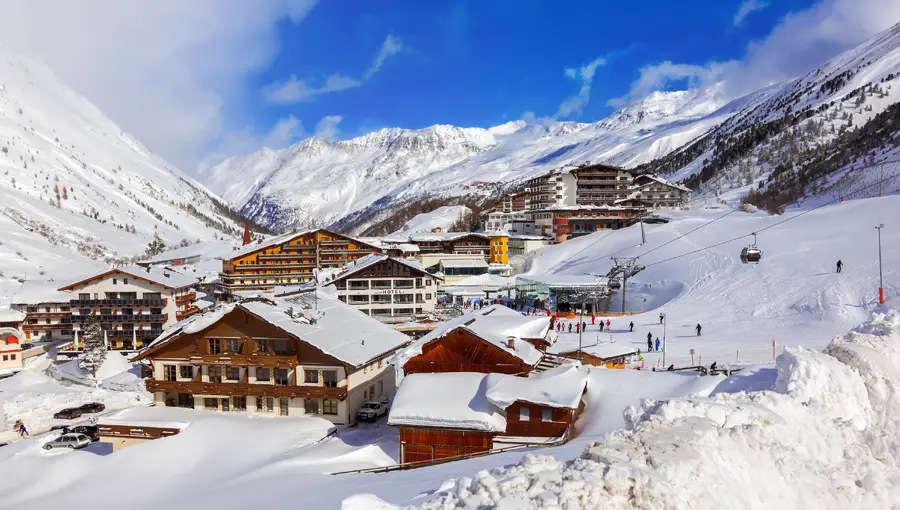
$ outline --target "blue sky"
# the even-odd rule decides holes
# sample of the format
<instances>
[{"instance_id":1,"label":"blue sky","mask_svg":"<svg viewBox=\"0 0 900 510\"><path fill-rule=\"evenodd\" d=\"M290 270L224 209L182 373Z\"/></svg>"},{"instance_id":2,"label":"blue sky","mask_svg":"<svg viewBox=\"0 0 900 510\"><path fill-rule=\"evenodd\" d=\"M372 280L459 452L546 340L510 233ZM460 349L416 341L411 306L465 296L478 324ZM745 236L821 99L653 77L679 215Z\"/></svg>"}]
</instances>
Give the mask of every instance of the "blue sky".
<instances>
[{"instance_id":1,"label":"blue sky","mask_svg":"<svg viewBox=\"0 0 900 510\"><path fill-rule=\"evenodd\" d=\"M6 3L0 22L0 44L40 61L141 142L188 172L234 155L247 154L266 146L278 148L317 132L332 138L348 138L382 127L422 128L437 123L486 127L521 118L596 121L614 108L653 92L721 83L728 97L738 97L768 83L797 76L900 21L900 0L646 0L641 2L522 0L155 0L151 2L45 0Z\"/></svg>"},{"instance_id":2,"label":"blue sky","mask_svg":"<svg viewBox=\"0 0 900 510\"><path fill-rule=\"evenodd\" d=\"M255 77L254 119L261 130L290 114L300 120L309 134L323 117L340 116L339 130L324 133L346 139L385 126L419 128L438 123L485 127L520 118L528 111L539 117L595 121L613 111L607 100L627 95L642 67L666 61L697 65L742 58L749 42L764 38L786 13L808 9L812 0L780 0L772 5L753 2L759 8L736 20L741 3L721 0L618 2L463 1L439 2L337 0L318 3L300 24L279 23L280 52L269 68ZM589 101L581 108L559 110L566 97L577 95L584 81L567 77L564 69L585 66L601 56L606 63L597 67L591 84ZM394 50L368 79L364 79L388 36ZM314 93L333 76L339 76L331 92ZM664 88L677 89L689 86L686 79L668 82ZM292 86L304 82L300 90Z\"/></svg>"}]
</instances>

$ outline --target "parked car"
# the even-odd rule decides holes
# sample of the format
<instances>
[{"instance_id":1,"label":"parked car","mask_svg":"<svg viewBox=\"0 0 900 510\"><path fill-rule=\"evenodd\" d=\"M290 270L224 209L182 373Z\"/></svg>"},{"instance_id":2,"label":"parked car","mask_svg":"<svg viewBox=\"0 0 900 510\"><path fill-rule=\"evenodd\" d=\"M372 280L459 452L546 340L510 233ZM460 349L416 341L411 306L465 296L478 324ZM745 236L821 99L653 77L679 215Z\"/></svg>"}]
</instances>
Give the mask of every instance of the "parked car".
<instances>
[{"instance_id":1,"label":"parked car","mask_svg":"<svg viewBox=\"0 0 900 510\"><path fill-rule=\"evenodd\" d=\"M358 411L357 414L358 419L366 421L372 421L376 420L380 417L386 415L388 411L388 405L387 401L366 401Z\"/></svg>"},{"instance_id":2,"label":"parked car","mask_svg":"<svg viewBox=\"0 0 900 510\"><path fill-rule=\"evenodd\" d=\"M43 450L50 450L54 448L63 448L78 449L83 448L91 444L91 439L83 434L71 433L67 434L63 434L56 439L48 442L43 445Z\"/></svg>"},{"instance_id":3,"label":"parked car","mask_svg":"<svg viewBox=\"0 0 900 510\"><path fill-rule=\"evenodd\" d=\"M94 425L80 425L76 426L62 425L58 425L51 427L50 432L57 431L57 430L64 434L76 433L86 435L94 442L99 441L100 438L98 426Z\"/></svg>"},{"instance_id":4,"label":"parked car","mask_svg":"<svg viewBox=\"0 0 900 510\"><path fill-rule=\"evenodd\" d=\"M68 433L69 431L69 426L67 425L55 425L50 428L51 432L59 430L63 433Z\"/></svg>"},{"instance_id":5,"label":"parked car","mask_svg":"<svg viewBox=\"0 0 900 510\"><path fill-rule=\"evenodd\" d=\"M81 417L83 413L80 408L67 408L60 411L52 416L56 419L72 419L76 418Z\"/></svg>"},{"instance_id":6,"label":"parked car","mask_svg":"<svg viewBox=\"0 0 900 510\"><path fill-rule=\"evenodd\" d=\"M26 350L30 349L34 347L34 344L32 343L25 343L21 344L21 350Z\"/></svg>"},{"instance_id":7,"label":"parked car","mask_svg":"<svg viewBox=\"0 0 900 510\"><path fill-rule=\"evenodd\" d=\"M93 402L87 404L81 405L79 408L82 413L94 413L101 412L105 409L105 405L101 403Z\"/></svg>"}]
</instances>

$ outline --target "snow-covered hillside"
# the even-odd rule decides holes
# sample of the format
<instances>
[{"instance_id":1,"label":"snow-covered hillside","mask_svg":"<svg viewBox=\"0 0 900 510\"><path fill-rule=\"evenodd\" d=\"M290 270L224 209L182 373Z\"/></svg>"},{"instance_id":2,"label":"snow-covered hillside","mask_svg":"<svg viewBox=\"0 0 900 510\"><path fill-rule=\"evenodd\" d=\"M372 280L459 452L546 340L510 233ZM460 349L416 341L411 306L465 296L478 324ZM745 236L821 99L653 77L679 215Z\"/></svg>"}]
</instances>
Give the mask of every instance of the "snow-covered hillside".
<instances>
[{"instance_id":1,"label":"snow-covered hillside","mask_svg":"<svg viewBox=\"0 0 900 510\"><path fill-rule=\"evenodd\" d=\"M565 164L600 160L631 166L657 158L705 133L746 105L746 100L726 105L716 87L700 91L659 92L596 123L558 122L535 124L515 121L486 129L438 125L419 130L385 129L351 140L332 142L313 136L281 151L263 149L253 154L229 159L204 171L201 180L252 219L280 230L313 224L328 224L388 197L391 202L425 194L457 195L493 193L508 184Z\"/></svg>"},{"instance_id":2,"label":"snow-covered hillside","mask_svg":"<svg viewBox=\"0 0 900 510\"><path fill-rule=\"evenodd\" d=\"M84 98L70 89L43 65L4 49L0 49L0 244L0 256L4 261L0 274L0 283L14 276L34 276L45 270L45 277L63 277L94 260L125 258L141 253L156 233L170 246L185 241L209 240L215 237L239 237L241 226L221 214L229 214L208 190L157 156L120 128Z\"/></svg>"},{"instance_id":3,"label":"snow-covered hillside","mask_svg":"<svg viewBox=\"0 0 900 510\"><path fill-rule=\"evenodd\" d=\"M439 228L446 231L464 214L472 212L467 206L457 206L442 206L430 212L418 214L410 220L406 222L402 228L393 233L394 235L406 233L421 232L428 232L436 228Z\"/></svg>"}]
</instances>

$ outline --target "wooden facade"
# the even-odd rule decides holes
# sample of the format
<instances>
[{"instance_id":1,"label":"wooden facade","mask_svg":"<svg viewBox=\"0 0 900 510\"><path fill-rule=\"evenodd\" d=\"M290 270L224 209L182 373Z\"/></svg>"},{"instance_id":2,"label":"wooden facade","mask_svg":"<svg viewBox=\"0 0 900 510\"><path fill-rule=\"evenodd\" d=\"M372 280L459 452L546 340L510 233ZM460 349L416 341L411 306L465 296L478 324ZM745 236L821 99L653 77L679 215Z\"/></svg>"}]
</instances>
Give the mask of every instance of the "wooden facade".
<instances>
[{"instance_id":1,"label":"wooden facade","mask_svg":"<svg viewBox=\"0 0 900 510\"><path fill-rule=\"evenodd\" d=\"M516 375L526 375L534 368L514 355L462 328L458 328L422 346L422 353L409 359L403 366L405 374L420 373L461 372L498 373Z\"/></svg>"},{"instance_id":2,"label":"wooden facade","mask_svg":"<svg viewBox=\"0 0 900 510\"><path fill-rule=\"evenodd\" d=\"M98 432L101 437L108 438L156 439L176 435L182 430L178 428L145 426L101 424L98 424Z\"/></svg>"},{"instance_id":3,"label":"wooden facade","mask_svg":"<svg viewBox=\"0 0 900 510\"><path fill-rule=\"evenodd\" d=\"M585 407L582 400L577 409L573 409L561 407L555 407L524 401L517 401L506 408L506 416L507 426L504 436L544 438L557 438L569 433L571 428ZM528 420L523 420L523 413L527 413Z\"/></svg>"},{"instance_id":4,"label":"wooden facade","mask_svg":"<svg viewBox=\"0 0 900 510\"><path fill-rule=\"evenodd\" d=\"M400 427L400 463L425 462L457 457L462 455L484 453L491 450L496 433L456 429L445 429L406 427Z\"/></svg>"},{"instance_id":5,"label":"wooden facade","mask_svg":"<svg viewBox=\"0 0 900 510\"><path fill-rule=\"evenodd\" d=\"M633 357L634 353L608 358L604 358L587 353L582 351L580 360L584 365L588 365L600 367L604 367L610 369L625 369L629 360ZM562 354L559 355L574 359L578 359L579 354L577 350L560 353Z\"/></svg>"}]
</instances>

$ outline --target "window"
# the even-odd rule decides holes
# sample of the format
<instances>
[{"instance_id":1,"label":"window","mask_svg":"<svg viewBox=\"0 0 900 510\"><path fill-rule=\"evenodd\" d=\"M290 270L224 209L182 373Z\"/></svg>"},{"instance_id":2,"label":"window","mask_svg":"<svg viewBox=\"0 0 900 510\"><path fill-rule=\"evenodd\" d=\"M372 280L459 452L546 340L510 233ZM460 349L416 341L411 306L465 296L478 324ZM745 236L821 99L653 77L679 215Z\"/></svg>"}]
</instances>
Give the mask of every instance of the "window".
<instances>
[{"instance_id":1,"label":"window","mask_svg":"<svg viewBox=\"0 0 900 510\"><path fill-rule=\"evenodd\" d=\"M256 397L256 408L258 412L269 412L274 411L274 397Z\"/></svg>"},{"instance_id":2,"label":"window","mask_svg":"<svg viewBox=\"0 0 900 510\"><path fill-rule=\"evenodd\" d=\"M4 360L2 361L9 361L9 356L7 355L3 355L2 359Z\"/></svg>"},{"instance_id":3,"label":"window","mask_svg":"<svg viewBox=\"0 0 900 510\"><path fill-rule=\"evenodd\" d=\"M188 393L177 393L177 407L188 408L194 408L194 399L192 394Z\"/></svg>"},{"instance_id":4,"label":"window","mask_svg":"<svg viewBox=\"0 0 900 510\"><path fill-rule=\"evenodd\" d=\"M256 372L256 381L262 381L267 382L271 380L271 368L257 367Z\"/></svg>"},{"instance_id":5,"label":"window","mask_svg":"<svg viewBox=\"0 0 900 510\"><path fill-rule=\"evenodd\" d=\"M230 366L226 368L226 379L229 380L236 381L240 379L240 367Z\"/></svg>"},{"instance_id":6,"label":"window","mask_svg":"<svg viewBox=\"0 0 900 510\"><path fill-rule=\"evenodd\" d=\"M124 277L123 282L126 285L128 285L128 280L129 279L125 278Z\"/></svg>"},{"instance_id":7,"label":"window","mask_svg":"<svg viewBox=\"0 0 900 510\"><path fill-rule=\"evenodd\" d=\"M377 364L378 368L382 368L383 364L383 359L379 359Z\"/></svg>"},{"instance_id":8,"label":"window","mask_svg":"<svg viewBox=\"0 0 900 510\"><path fill-rule=\"evenodd\" d=\"M148 300L157 300L162 299L161 293L149 293L145 292L144 294L143 292L143 299Z\"/></svg>"},{"instance_id":9,"label":"window","mask_svg":"<svg viewBox=\"0 0 900 510\"><path fill-rule=\"evenodd\" d=\"M430 279L426 279L425 282L425 286L431 286L432 282L432 280Z\"/></svg>"},{"instance_id":10,"label":"window","mask_svg":"<svg viewBox=\"0 0 900 510\"><path fill-rule=\"evenodd\" d=\"M164 379L167 381L177 381L177 367L174 365L164 365Z\"/></svg>"},{"instance_id":11,"label":"window","mask_svg":"<svg viewBox=\"0 0 900 510\"><path fill-rule=\"evenodd\" d=\"M338 415L338 400L327 399L323 401L323 406L322 410L325 415Z\"/></svg>"},{"instance_id":12,"label":"window","mask_svg":"<svg viewBox=\"0 0 900 510\"><path fill-rule=\"evenodd\" d=\"M237 353L241 352L240 351L239 339L222 339L216 338L214 339L208 339L209 345L209 353L212 354Z\"/></svg>"},{"instance_id":13,"label":"window","mask_svg":"<svg viewBox=\"0 0 900 510\"><path fill-rule=\"evenodd\" d=\"M117 283L117 279L114 278L113 281L113 285L116 285Z\"/></svg>"},{"instance_id":14,"label":"window","mask_svg":"<svg viewBox=\"0 0 900 510\"><path fill-rule=\"evenodd\" d=\"M379 395L383 395L384 394L384 390L383 389L384 385L383 381L379 381L378 383L378 387Z\"/></svg>"},{"instance_id":15,"label":"window","mask_svg":"<svg viewBox=\"0 0 900 510\"><path fill-rule=\"evenodd\" d=\"M284 416L288 416L289 414L289 399L285 398L281 398L279 403L280 411L280 415Z\"/></svg>"},{"instance_id":16,"label":"window","mask_svg":"<svg viewBox=\"0 0 900 510\"><path fill-rule=\"evenodd\" d=\"M369 389L369 399L373 399L375 395L375 387L373 384Z\"/></svg>"},{"instance_id":17,"label":"window","mask_svg":"<svg viewBox=\"0 0 900 510\"><path fill-rule=\"evenodd\" d=\"M542 421L545 422L551 422L552 420L552 409L550 408L543 408L542 411Z\"/></svg>"},{"instance_id":18,"label":"window","mask_svg":"<svg viewBox=\"0 0 900 510\"><path fill-rule=\"evenodd\" d=\"M193 366L183 365L179 367L179 378L185 378L189 379L193 378Z\"/></svg>"},{"instance_id":19,"label":"window","mask_svg":"<svg viewBox=\"0 0 900 510\"><path fill-rule=\"evenodd\" d=\"M306 414L319 414L319 401L314 399L304 399L304 409Z\"/></svg>"},{"instance_id":20,"label":"window","mask_svg":"<svg viewBox=\"0 0 900 510\"><path fill-rule=\"evenodd\" d=\"M323 370L322 373L323 383L325 387L337 387L337 370Z\"/></svg>"},{"instance_id":21,"label":"window","mask_svg":"<svg viewBox=\"0 0 900 510\"><path fill-rule=\"evenodd\" d=\"M274 371L275 384L280 385L289 385L289 380L288 375L289 373L288 369L280 368L275 368Z\"/></svg>"},{"instance_id":22,"label":"window","mask_svg":"<svg viewBox=\"0 0 900 510\"><path fill-rule=\"evenodd\" d=\"M209 366L208 369L208 376L209 382L214 383L222 383L222 367L216 366Z\"/></svg>"},{"instance_id":23,"label":"window","mask_svg":"<svg viewBox=\"0 0 900 510\"><path fill-rule=\"evenodd\" d=\"M246 396L232 396L232 411L246 411Z\"/></svg>"},{"instance_id":24,"label":"window","mask_svg":"<svg viewBox=\"0 0 900 510\"><path fill-rule=\"evenodd\" d=\"M415 281L415 286L416 288L420 288L423 286L423 282L422 278L417 278Z\"/></svg>"},{"instance_id":25,"label":"window","mask_svg":"<svg viewBox=\"0 0 900 510\"><path fill-rule=\"evenodd\" d=\"M261 352L271 352L276 355L287 355L291 354L289 347L288 339L256 339L255 341L257 345L257 350Z\"/></svg>"},{"instance_id":26,"label":"window","mask_svg":"<svg viewBox=\"0 0 900 510\"><path fill-rule=\"evenodd\" d=\"M308 384L319 384L319 374L318 370L304 370L304 382Z\"/></svg>"},{"instance_id":27,"label":"window","mask_svg":"<svg viewBox=\"0 0 900 510\"><path fill-rule=\"evenodd\" d=\"M522 421L530 421L530 410L529 408L525 406L521 406L520 409L519 416L519 420Z\"/></svg>"},{"instance_id":28,"label":"window","mask_svg":"<svg viewBox=\"0 0 900 510\"><path fill-rule=\"evenodd\" d=\"M428 300L432 299L432 294L428 293L425 294L425 299Z\"/></svg>"},{"instance_id":29,"label":"window","mask_svg":"<svg viewBox=\"0 0 900 510\"><path fill-rule=\"evenodd\" d=\"M230 410L230 401L228 398L224 398L222 399L221 400L221 410L226 412Z\"/></svg>"},{"instance_id":30,"label":"window","mask_svg":"<svg viewBox=\"0 0 900 510\"><path fill-rule=\"evenodd\" d=\"M204 398L204 404L203 404L205 409L218 409L219 405L219 399L215 398Z\"/></svg>"},{"instance_id":31,"label":"window","mask_svg":"<svg viewBox=\"0 0 900 510\"><path fill-rule=\"evenodd\" d=\"M80 293L79 296L79 300L90 300L91 298L89 293Z\"/></svg>"}]
</instances>

